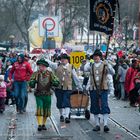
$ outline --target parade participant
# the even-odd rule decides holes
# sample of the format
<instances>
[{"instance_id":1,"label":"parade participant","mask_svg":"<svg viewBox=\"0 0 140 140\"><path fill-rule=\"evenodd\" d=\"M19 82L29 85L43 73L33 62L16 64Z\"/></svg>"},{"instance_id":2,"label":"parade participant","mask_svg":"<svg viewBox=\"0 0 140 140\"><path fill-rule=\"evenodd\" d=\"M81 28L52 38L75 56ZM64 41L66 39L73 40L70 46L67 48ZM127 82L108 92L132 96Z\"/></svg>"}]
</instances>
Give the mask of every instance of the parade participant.
<instances>
[{"instance_id":1,"label":"parade participant","mask_svg":"<svg viewBox=\"0 0 140 140\"><path fill-rule=\"evenodd\" d=\"M23 54L19 54L17 60L18 61L14 63L11 70L9 74L9 79L12 83L13 82L12 77L14 74L14 92L16 100L16 102L17 112L21 113L21 114L25 112L24 109L25 111L25 100L27 96L27 79L31 76L33 72L29 63L25 61L24 60L24 56Z\"/></svg>"},{"instance_id":2,"label":"parade participant","mask_svg":"<svg viewBox=\"0 0 140 140\"><path fill-rule=\"evenodd\" d=\"M70 96L72 92L72 88L73 82L74 82L79 90L82 90L82 85L79 81L78 77L75 70L69 62L69 56L66 54L61 54L61 58L60 63L54 63L48 60L47 61L52 69L55 69L55 73L59 79L60 83L59 87L55 89L55 93L57 101L57 108L59 109L60 113L60 122L70 123L70 119L69 117L71 104L70 103Z\"/></svg>"},{"instance_id":3,"label":"parade participant","mask_svg":"<svg viewBox=\"0 0 140 140\"><path fill-rule=\"evenodd\" d=\"M108 91L109 87L108 86L108 82L107 77L108 73L113 74L114 74L114 70L110 64L108 62L104 61L101 60L102 56L102 54L100 50L95 50L94 54L93 55L94 63L92 65L90 64L85 65L84 71L85 70L90 72L90 75L88 84L90 92L91 104L90 110L92 114L94 114L95 121L96 125L93 129L93 131L100 131L99 116L99 114L101 114L103 115L104 125L104 132L108 132L109 130L109 128L107 124L108 116L109 113L110 115L110 109L108 105Z\"/></svg>"},{"instance_id":4,"label":"parade participant","mask_svg":"<svg viewBox=\"0 0 140 140\"><path fill-rule=\"evenodd\" d=\"M39 70L36 72L34 72L31 78L30 82L33 82L34 79L36 81L36 85L34 95L35 95L37 108L36 113L38 124L38 131L45 130L46 130L46 126L45 126L47 118L50 117L51 113L51 94L52 94L51 90L52 72L48 71L49 64L43 59L41 59L37 61L37 66L38 64ZM28 84L31 85L31 83Z\"/></svg>"}]
</instances>

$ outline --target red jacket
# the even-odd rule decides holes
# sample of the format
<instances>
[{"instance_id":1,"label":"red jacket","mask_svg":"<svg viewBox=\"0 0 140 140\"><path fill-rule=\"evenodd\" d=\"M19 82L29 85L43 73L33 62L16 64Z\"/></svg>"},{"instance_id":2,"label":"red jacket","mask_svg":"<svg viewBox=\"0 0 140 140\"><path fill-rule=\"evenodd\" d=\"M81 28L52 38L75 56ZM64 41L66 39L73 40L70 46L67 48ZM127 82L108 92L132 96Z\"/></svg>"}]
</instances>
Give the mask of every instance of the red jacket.
<instances>
[{"instance_id":1,"label":"red jacket","mask_svg":"<svg viewBox=\"0 0 140 140\"><path fill-rule=\"evenodd\" d=\"M14 75L14 81L28 81L30 78L33 72L29 63L24 61L23 63L15 62L13 65L11 71L10 69L9 77L10 81L12 78L13 73Z\"/></svg>"},{"instance_id":2,"label":"red jacket","mask_svg":"<svg viewBox=\"0 0 140 140\"><path fill-rule=\"evenodd\" d=\"M135 84L135 77L138 71L135 69L131 67L127 70L127 71L125 79L125 89L128 95L129 93L133 88L134 90Z\"/></svg>"}]
</instances>

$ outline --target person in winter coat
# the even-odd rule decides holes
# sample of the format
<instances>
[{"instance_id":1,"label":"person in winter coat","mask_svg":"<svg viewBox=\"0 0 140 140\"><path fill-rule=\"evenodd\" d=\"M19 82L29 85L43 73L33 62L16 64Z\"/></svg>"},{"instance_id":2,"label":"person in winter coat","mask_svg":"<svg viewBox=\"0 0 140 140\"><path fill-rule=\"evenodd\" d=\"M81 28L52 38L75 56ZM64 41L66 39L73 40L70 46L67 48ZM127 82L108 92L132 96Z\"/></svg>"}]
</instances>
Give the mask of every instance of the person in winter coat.
<instances>
[{"instance_id":1,"label":"person in winter coat","mask_svg":"<svg viewBox=\"0 0 140 140\"><path fill-rule=\"evenodd\" d=\"M138 72L134 78L135 87L134 87L133 92L134 94L130 96L132 97L131 101L134 105L132 106L137 107L138 107L140 103L140 64L138 64L138 69L137 67L138 71Z\"/></svg>"},{"instance_id":2,"label":"person in winter coat","mask_svg":"<svg viewBox=\"0 0 140 140\"><path fill-rule=\"evenodd\" d=\"M18 54L17 62L14 63L11 70L9 74L9 80L12 82L14 82L14 95L15 93L16 102L17 112L21 113L21 114L25 112L25 101L27 94L27 80L29 80L29 76L30 78L33 72L29 63L25 61L24 60L24 56L25 55L21 54L19 56ZM14 81L12 79L13 73L14 75Z\"/></svg>"},{"instance_id":3,"label":"person in winter coat","mask_svg":"<svg viewBox=\"0 0 140 140\"><path fill-rule=\"evenodd\" d=\"M125 89L125 85L124 87L125 83L125 79L126 73L129 67L127 65L124 61L124 59L120 59L119 62L118 74L118 78L120 87L120 90L118 94L119 94L118 98L122 100L125 100L126 98Z\"/></svg>"},{"instance_id":4,"label":"person in winter coat","mask_svg":"<svg viewBox=\"0 0 140 140\"><path fill-rule=\"evenodd\" d=\"M2 75L0 75L0 113L3 113L5 109L5 100L7 95L6 90L7 85L5 81L4 83L4 76Z\"/></svg>"},{"instance_id":5,"label":"person in winter coat","mask_svg":"<svg viewBox=\"0 0 140 140\"><path fill-rule=\"evenodd\" d=\"M15 103L15 98L12 90L14 89L12 89L13 87L12 83L11 86L7 87L7 95L5 103L7 105L9 105L9 99L11 99L11 101L12 101L10 105L16 104ZM7 83L9 83L9 74L12 67L12 60L10 59L9 58L6 62L6 69L4 77L4 81Z\"/></svg>"},{"instance_id":6,"label":"person in winter coat","mask_svg":"<svg viewBox=\"0 0 140 140\"><path fill-rule=\"evenodd\" d=\"M137 68L138 64L138 61L135 59L133 59L132 62L132 64L128 70L127 69L125 80L125 90L128 96L130 101L130 105L133 106L135 106L134 96L135 94L135 84L134 80L135 82L135 77L138 72Z\"/></svg>"}]
</instances>

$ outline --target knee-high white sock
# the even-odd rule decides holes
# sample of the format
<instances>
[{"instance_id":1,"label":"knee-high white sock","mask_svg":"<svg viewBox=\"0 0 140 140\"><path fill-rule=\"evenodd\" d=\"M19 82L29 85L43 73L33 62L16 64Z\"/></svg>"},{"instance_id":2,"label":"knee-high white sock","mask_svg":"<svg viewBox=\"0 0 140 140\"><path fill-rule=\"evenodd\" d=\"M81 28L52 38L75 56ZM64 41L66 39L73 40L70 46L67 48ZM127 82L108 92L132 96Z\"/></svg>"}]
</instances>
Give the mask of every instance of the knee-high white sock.
<instances>
[{"instance_id":1,"label":"knee-high white sock","mask_svg":"<svg viewBox=\"0 0 140 140\"><path fill-rule=\"evenodd\" d=\"M104 126L107 125L109 115L108 114L104 114L103 116Z\"/></svg>"},{"instance_id":2,"label":"knee-high white sock","mask_svg":"<svg viewBox=\"0 0 140 140\"><path fill-rule=\"evenodd\" d=\"M70 108L65 108L65 117L69 118Z\"/></svg>"},{"instance_id":3,"label":"knee-high white sock","mask_svg":"<svg viewBox=\"0 0 140 140\"><path fill-rule=\"evenodd\" d=\"M100 125L99 122L99 115L94 115L94 117L96 125L100 126L98 125Z\"/></svg>"},{"instance_id":4,"label":"knee-high white sock","mask_svg":"<svg viewBox=\"0 0 140 140\"><path fill-rule=\"evenodd\" d=\"M62 107L62 109L59 109L60 115L60 116L64 116L65 115L65 111Z\"/></svg>"}]
</instances>

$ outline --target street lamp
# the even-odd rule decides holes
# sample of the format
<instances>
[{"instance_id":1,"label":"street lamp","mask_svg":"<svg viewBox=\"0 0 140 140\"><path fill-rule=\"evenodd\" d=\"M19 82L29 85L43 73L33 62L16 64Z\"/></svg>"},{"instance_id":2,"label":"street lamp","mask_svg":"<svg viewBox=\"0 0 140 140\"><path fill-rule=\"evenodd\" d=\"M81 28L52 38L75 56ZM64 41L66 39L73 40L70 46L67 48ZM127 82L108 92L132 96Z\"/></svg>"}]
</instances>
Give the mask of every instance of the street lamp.
<instances>
[{"instance_id":1,"label":"street lamp","mask_svg":"<svg viewBox=\"0 0 140 140\"><path fill-rule=\"evenodd\" d=\"M15 36L14 35L10 35L9 37L11 46L12 49L14 46L13 41L15 38Z\"/></svg>"}]
</instances>

